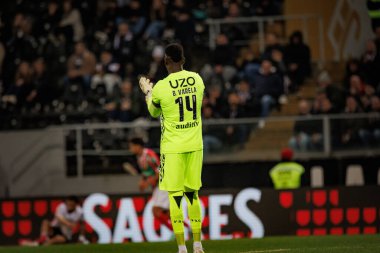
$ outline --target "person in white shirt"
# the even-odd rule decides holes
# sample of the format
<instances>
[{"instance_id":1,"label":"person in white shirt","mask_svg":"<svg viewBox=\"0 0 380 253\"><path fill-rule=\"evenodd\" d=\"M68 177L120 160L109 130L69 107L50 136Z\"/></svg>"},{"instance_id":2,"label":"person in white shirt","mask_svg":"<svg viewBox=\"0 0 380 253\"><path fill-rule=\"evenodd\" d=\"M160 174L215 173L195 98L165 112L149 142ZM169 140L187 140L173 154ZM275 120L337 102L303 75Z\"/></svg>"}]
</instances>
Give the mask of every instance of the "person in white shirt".
<instances>
[{"instance_id":1,"label":"person in white shirt","mask_svg":"<svg viewBox=\"0 0 380 253\"><path fill-rule=\"evenodd\" d=\"M57 206L54 217L52 221L46 220L43 221L41 227L41 232L39 240L37 241L39 245L46 245L67 243L72 241L73 234L77 231L78 227L80 233L79 237L79 241L83 243L89 243L85 237L84 232L83 211L79 203L79 199L74 196L70 196L65 199L66 200Z\"/></svg>"}]
</instances>

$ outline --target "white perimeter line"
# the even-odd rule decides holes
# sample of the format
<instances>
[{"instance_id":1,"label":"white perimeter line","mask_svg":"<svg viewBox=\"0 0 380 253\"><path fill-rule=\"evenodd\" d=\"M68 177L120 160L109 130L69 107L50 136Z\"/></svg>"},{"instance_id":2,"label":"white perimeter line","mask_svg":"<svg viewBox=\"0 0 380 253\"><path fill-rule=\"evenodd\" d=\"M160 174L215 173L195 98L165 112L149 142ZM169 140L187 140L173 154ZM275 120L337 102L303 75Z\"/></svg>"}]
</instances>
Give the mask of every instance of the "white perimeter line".
<instances>
[{"instance_id":1,"label":"white perimeter line","mask_svg":"<svg viewBox=\"0 0 380 253\"><path fill-rule=\"evenodd\" d=\"M263 253L280 252L289 252L293 250L303 250L306 248L295 248L289 249L280 249L264 250L250 251L238 252L241 253ZM326 250L333 249L361 249L366 247L360 246L349 246L351 247L345 246L331 246L333 247L315 248L317 247L312 248L308 248L308 250L322 249ZM370 246L372 247L379 248L379 246L377 245L375 246Z\"/></svg>"},{"instance_id":2,"label":"white perimeter line","mask_svg":"<svg viewBox=\"0 0 380 253\"><path fill-rule=\"evenodd\" d=\"M286 252L292 250L290 249L275 249L271 250L262 250L254 251L238 252L241 253L263 253L278 252Z\"/></svg>"}]
</instances>

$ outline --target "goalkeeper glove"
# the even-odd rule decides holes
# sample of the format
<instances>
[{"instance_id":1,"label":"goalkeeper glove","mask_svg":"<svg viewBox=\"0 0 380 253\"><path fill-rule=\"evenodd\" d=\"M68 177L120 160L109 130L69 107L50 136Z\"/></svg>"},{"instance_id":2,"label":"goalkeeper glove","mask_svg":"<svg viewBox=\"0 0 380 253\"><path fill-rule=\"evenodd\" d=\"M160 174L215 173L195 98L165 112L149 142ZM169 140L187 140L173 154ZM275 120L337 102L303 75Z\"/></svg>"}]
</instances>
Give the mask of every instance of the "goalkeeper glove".
<instances>
[{"instance_id":1,"label":"goalkeeper glove","mask_svg":"<svg viewBox=\"0 0 380 253\"><path fill-rule=\"evenodd\" d=\"M148 78L144 77L141 77L139 80L139 84L142 91L146 96L150 96L152 91L153 85Z\"/></svg>"}]
</instances>

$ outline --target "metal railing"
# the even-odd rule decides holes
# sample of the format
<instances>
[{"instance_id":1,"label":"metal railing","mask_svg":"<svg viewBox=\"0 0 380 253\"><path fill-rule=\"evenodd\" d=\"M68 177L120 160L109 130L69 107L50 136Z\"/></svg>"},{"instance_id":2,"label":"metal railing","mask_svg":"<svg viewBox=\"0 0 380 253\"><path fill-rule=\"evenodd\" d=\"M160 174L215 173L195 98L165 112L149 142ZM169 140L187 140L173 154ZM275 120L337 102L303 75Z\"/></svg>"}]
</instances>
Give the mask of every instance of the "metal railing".
<instances>
[{"instance_id":1,"label":"metal railing","mask_svg":"<svg viewBox=\"0 0 380 253\"><path fill-rule=\"evenodd\" d=\"M302 31L306 43L310 41L309 36L308 25L311 20L317 20L318 24L319 55L318 59L320 63L323 63L325 59L324 32L323 20L322 16L314 14L305 14L301 15L282 15L259 17L254 16L252 17L242 17L226 19L209 19L205 21L209 26L209 48L214 49L216 45L215 43L216 36L221 33L223 25L240 24L257 24L258 32L258 39L260 52L263 52L265 48L265 23L273 23L277 21L284 22L294 20L299 20L302 24ZM248 44L248 40L242 43L244 44Z\"/></svg>"},{"instance_id":2,"label":"metal railing","mask_svg":"<svg viewBox=\"0 0 380 253\"><path fill-rule=\"evenodd\" d=\"M313 121L321 126L321 147L313 150L300 150L296 153L298 158L307 158L316 157L320 158L341 157L356 155L367 156L380 155L380 146L369 146L366 148L360 144L362 146L338 145L334 144L334 138L339 140L341 132L346 126L349 121L358 120L362 120L366 122L370 120L380 120L380 114L376 113L364 113L362 114L348 114L328 115L302 116L270 117L265 119L265 128L259 128L259 121L264 120L260 118L220 119L205 120L203 123L204 129L213 128L209 132L204 130L204 137L211 134L220 133L223 135L228 127L234 128L238 138L230 143L223 143L219 150L205 154L205 161L214 162L212 161L226 162L234 160L276 159L281 148L288 145L290 139L293 135L294 122L309 121ZM83 147L85 131L114 130L118 130L126 132L121 136L115 137L121 139L126 143L130 133L137 129L141 131L151 132L153 129L157 134L160 130L158 121L151 122L147 121L136 123L110 123L71 125L57 127L67 132L75 132L75 144L72 149L66 150L66 157L75 158L77 175L79 177L83 177L84 173L84 157L98 157L102 156L111 157L122 157L131 155L125 147L120 149L115 148L89 149ZM257 143L258 139L254 139L261 134L268 136L264 143ZM149 145L158 151L159 147L158 141ZM230 137L219 137L221 143ZM266 146L270 142L271 146L264 148L260 145ZM360 127L366 129L366 124Z\"/></svg>"}]
</instances>

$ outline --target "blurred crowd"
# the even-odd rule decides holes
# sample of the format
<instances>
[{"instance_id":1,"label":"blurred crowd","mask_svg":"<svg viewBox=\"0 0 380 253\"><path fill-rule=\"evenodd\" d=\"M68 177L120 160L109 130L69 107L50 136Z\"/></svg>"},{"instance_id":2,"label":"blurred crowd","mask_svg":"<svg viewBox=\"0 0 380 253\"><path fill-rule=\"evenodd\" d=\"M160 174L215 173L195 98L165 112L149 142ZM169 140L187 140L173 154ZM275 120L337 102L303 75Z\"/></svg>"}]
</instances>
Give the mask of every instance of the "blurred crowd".
<instances>
[{"instance_id":1,"label":"blurred crowd","mask_svg":"<svg viewBox=\"0 0 380 253\"><path fill-rule=\"evenodd\" d=\"M230 18L257 15L273 15L281 13L281 0L196 1L176 0L172 1L158 0L94 0L50 0L34 2L20 0L15 2L7 2L1 12L0 77L1 115L4 128L14 128L37 127L52 124L92 121L117 121L128 122L147 114L137 87L138 74L145 74L155 82L167 74L162 62L165 43L172 41L180 41L185 48L188 69L200 70L200 61L194 60L198 51L208 49L205 45L208 39L208 28L205 22L206 18ZM229 27L218 41L211 66L211 71L206 72L212 78L220 73L213 74L213 69L226 72L227 64L236 65L234 52L226 59L217 59L216 53L223 47L233 47L226 38L232 38L238 34L242 39L251 36L249 29L236 29ZM38 125L32 124L36 122L33 117L44 117L48 119ZM228 81L236 74L236 68L230 74ZM203 61L208 62L208 58L204 57ZM224 89L223 96L227 95Z\"/></svg>"},{"instance_id":2,"label":"blurred crowd","mask_svg":"<svg viewBox=\"0 0 380 253\"><path fill-rule=\"evenodd\" d=\"M61 1L53 0L35 2L21 0L6 3L0 13L0 113L1 129L35 128L55 124L120 121L129 123L147 117L144 98L138 88L137 80L140 74L147 75L154 83L167 75L163 62L165 44L174 40L183 44L186 54L186 68L201 73L206 85L206 92L203 104L203 115L204 119L257 117L266 118L274 108L280 111L282 103L286 103L288 94L297 92L304 82L312 73L310 50L300 31L295 31L286 39L281 21L266 24L265 44L262 53L258 47L258 29L257 25L227 24L222 26L219 34L215 35L215 47L209 48L208 18L234 19L240 17L278 15L282 14L282 0L209 0L205 1L173 0L65 0ZM317 78L319 90L312 101L302 99L299 104L299 113L304 116L320 114L369 112L379 111L380 70L379 42L380 35L376 31L377 39L369 41L361 58L348 61L343 85L333 83L328 72L322 71ZM336 145L361 142L367 144L380 139L379 121L365 122L353 119L348 125L332 124ZM322 125L314 122L300 121L295 124L294 137L288 143L296 150L318 150L322 148ZM250 130L247 125L231 126L222 131L216 131L211 127L205 128L205 149L218 149L224 143L242 145L247 140Z\"/></svg>"},{"instance_id":3,"label":"blurred crowd","mask_svg":"<svg viewBox=\"0 0 380 253\"><path fill-rule=\"evenodd\" d=\"M318 91L314 99L310 101L303 99L299 102L299 115L307 117L312 115L335 114L340 113L342 116L347 115L352 117L344 120L340 119L332 120L330 124L331 139L333 147L354 147L360 145L367 146L380 144L380 120L379 116L365 117L355 117L355 114L364 113L380 113L380 27L375 29L376 38L368 41L361 57L357 59L351 59L347 61L343 80L341 80L341 85L335 84L327 71L322 71L317 78ZM294 135L289 142L289 146L299 151L315 151L322 150L323 146L323 125L322 120L305 120L296 122L294 128Z\"/></svg>"}]
</instances>

